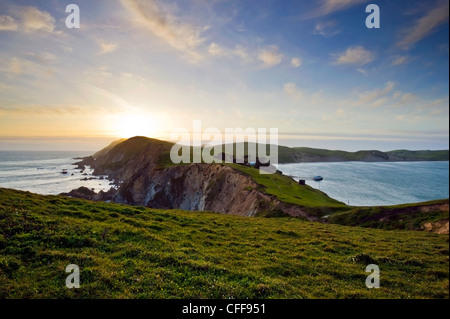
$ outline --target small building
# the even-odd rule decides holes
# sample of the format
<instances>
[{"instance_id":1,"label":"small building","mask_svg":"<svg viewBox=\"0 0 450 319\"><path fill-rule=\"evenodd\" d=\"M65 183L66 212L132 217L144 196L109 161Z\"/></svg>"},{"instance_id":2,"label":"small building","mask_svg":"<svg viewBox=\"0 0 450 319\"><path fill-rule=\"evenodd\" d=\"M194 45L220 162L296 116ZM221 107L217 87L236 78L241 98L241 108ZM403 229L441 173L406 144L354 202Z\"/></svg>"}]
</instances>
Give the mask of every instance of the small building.
<instances>
[{"instance_id":1,"label":"small building","mask_svg":"<svg viewBox=\"0 0 450 319\"><path fill-rule=\"evenodd\" d=\"M299 184L303 186L306 185L306 181L304 180L299 180Z\"/></svg>"}]
</instances>

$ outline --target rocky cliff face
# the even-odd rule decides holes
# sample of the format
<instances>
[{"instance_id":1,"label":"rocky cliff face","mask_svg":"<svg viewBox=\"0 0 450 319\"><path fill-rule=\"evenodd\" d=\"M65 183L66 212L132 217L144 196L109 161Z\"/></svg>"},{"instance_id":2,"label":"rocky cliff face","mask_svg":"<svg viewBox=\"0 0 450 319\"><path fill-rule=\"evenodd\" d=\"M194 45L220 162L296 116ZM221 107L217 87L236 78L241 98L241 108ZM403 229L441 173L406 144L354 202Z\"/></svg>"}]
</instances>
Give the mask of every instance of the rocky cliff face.
<instances>
[{"instance_id":1,"label":"rocky cliff face","mask_svg":"<svg viewBox=\"0 0 450 319\"><path fill-rule=\"evenodd\" d=\"M182 165L165 168L160 167L161 156L166 156L173 144L139 137L131 139L116 146L94 159L91 157L86 159L86 165L90 165L95 169L94 174L103 175L108 175L116 180L120 186L112 197L112 201L119 203L144 206L163 209L179 209L195 211L208 211L245 216L254 216L260 214L267 214L288 215L300 217L310 220L318 219L300 207L283 203L273 196L264 193L261 186L256 183L248 176L228 166L220 164L196 164Z\"/></svg>"},{"instance_id":2,"label":"rocky cliff face","mask_svg":"<svg viewBox=\"0 0 450 319\"><path fill-rule=\"evenodd\" d=\"M278 212L295 216L302 216L311 220L315 218L299 207L282 203L275 198L262 192L261 187L249 177L225 165L192 164L151 171L149 174L139 174L122 185L113 200L119 203L138 205L164 209L179 209L197 211L209 211L246 216L254 216L260 213Z\"/></svg>"}]
</instances>

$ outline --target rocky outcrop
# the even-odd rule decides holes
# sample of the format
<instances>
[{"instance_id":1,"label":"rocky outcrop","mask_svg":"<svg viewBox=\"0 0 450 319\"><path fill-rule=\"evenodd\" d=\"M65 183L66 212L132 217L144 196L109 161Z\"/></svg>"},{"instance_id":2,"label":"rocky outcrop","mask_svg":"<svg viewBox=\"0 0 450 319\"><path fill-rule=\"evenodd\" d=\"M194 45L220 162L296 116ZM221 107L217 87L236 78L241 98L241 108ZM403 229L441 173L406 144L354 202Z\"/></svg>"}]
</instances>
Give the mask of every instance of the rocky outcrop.
<instances>
[{"instance_id":1,"label":"rocky outcrop","mask_svg":"<svg viewBox=\"0 0 450 319\"><path fill-rule=\"evenodd\" d=\"M101 191L97 193L94 191L85 187L80 187L80 188L73 190L68 193L62 193L59 195L65 196L90 200L99 201L108 201L112 200L115 195L117 194L117 190L113 188L112 188L108 191L107 192Z\"/></svg>"},{"instance_id":2,"label":"rocky outcrop","mask_svg":"<svg viewBox=\"0 0 450 319\"><path fill-rule=\"evenodd\" d=\"M107 175L119 185L118 189L109 193L113 202L164 209L179 209L195 211L208 211L245 216L268 215L287 215L301 217L310 220L318 219L301 207L280 202L275 196L268 195L263 191L263 187L254 182L249 176L229 166L218 164L194 164L173 166L164 168L160 163L165 161L173 144L141 137L136 137L119 144L105 152L98 152L96 158L90 157L80 165L88 165L94 168L94 175ZM78 191L68 195L91 199L104 200L104 196Z\"/></svg>"},{"instance_id":3,"label":"rocky outcrop","mask_svg":"<svg viewBox=\"0 0 450 319\"><path fill-rule=\"evenodd\" d=\"M448 219L444 219L434 222L425 223L423 226L424 230L426 231L433 232L439 234L449 234L449 219L447 218Z\"/></svg>"},{"instance_id":4,"label":"rocky outcrop","mask_svg":"<svg viewBox=\"0 0 450 319\"><path fill-rule=\"evenodd\" d=\"M254 216L260 214L269 214L273 212L280 212L288 215L302 217L311 220L316 220L315 216L310 216L307 211L299 207L282 203L274 197L264 193L261 186L256 183L248 176L228 166L218 164L214 165L204 164L193 164L172 167L160 170L155 170L148 174L138 174L130 179L119 188L118 193L112 200L119 203L145 206L164 209L179 209L195 211L208 211L245 216Z\"/></svg>"}]
</instances>

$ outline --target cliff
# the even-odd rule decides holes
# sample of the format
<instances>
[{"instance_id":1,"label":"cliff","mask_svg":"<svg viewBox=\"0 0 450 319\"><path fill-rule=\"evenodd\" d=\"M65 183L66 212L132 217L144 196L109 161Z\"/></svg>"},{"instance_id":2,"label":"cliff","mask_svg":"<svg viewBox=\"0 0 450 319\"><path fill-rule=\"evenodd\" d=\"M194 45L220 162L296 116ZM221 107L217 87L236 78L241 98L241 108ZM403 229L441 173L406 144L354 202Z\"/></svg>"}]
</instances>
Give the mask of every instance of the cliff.
<instances>
[{"instance_id":1,"label":"cliff","mask_svg":"<svg viewBox=\"0 0 450 319\"><path fill-rule=\"evenodd\" d=\"M118 144L106 151L100 152L94 157L86 158L84 164L93 166L95 175L108 175L120 186L112 196L110 191L105 198L91 194L87 197L83 197L83 192L71 192L77 197L100 200L110 199L114 202L133 205L164 209L181 209L195 211L211 211L219 213L247 216L294 216L313 221L319 220L320 216L329 212L299 203L281 199L267 191L266 185L258 183L248 174L239 169L239 165L205 164L167 165L169 161L168 157L173 144L167 142L141 137L135 137ZM313 196L322 198L337 209L345 205L330 198L325 194L308 186L300 186L288 177L284 176L282 183L290 183L300 191L310 193L305 195L305 199ZM255 168L251 170L259 173Z\"/></svg>"},{"instance_id":2,"label":"cliff","mask_svg":"<svg viewBox=\"0 0 450 319\"><path fill-rule=\"evenodd\" d=\"M94 175L107 175L114 180L118 187L107 192L94 193L82 188L63 195L99 201L111 201L124 204L162 209L180 209L192 211L210 211L218 213L252 217L257 216L275 217L288 216L298 217L311 221L377 228L394 229L426 230L441 233L448 233L448 200L387 207L350 207L329 197L325 193L305 185L300 185L291 178L280 173L269 175L261 175L257 169L237 164L189 164L175 165L171 163L169 156L173 143L141 137L135 137L108 147L92 156L84 159L79 165L88 165L94 168ZM374 152L371 156L385 158Z\"/></svg>"}]
</instances>

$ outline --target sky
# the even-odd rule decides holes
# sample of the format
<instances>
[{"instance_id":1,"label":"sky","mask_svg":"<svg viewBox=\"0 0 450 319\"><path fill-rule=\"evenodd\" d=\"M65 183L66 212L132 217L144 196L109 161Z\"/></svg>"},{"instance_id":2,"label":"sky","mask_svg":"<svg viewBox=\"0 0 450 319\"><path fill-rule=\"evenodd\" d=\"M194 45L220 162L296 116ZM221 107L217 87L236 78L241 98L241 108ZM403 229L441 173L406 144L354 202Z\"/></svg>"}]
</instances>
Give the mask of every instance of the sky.
<instances>
[{"instance_id":1,"label":"sky","mask_svg":"<svg viewBox=\"0 0 450 319\"><path fill-rule=\"evenodd\" d=\"M97 149L120 137L142 135L167 140L175 128L193 129L193 120L202 120L202 128L279 128L279 144L349 150L372 149L449 149L449 0L411 0L382 1L346 0L183 0L78 0L65 1L53 0L0 0L0 149ZM72 2L80 7L80 28L66 28L66 6ZM380 29L366 27L366 6L371 3L380 6Z\"/></svg>"}]
</instances>

